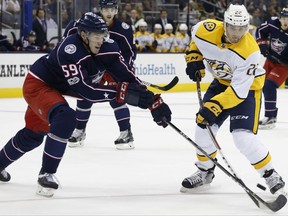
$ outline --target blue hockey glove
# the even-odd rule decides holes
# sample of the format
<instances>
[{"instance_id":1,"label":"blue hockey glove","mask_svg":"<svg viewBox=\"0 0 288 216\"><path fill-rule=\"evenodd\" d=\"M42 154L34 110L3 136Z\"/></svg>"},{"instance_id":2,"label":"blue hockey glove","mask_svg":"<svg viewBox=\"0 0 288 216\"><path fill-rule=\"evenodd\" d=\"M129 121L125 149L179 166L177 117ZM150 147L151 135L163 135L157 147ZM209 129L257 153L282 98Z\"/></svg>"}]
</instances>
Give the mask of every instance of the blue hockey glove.
<instances>
[{"instance_id":1,"label":"blue hockey glove","mask_svg":"<svg viewBox=\"0 0 288 216\"><path fill-rule=\"evenodd\" d=\"M198 78L200 82L202 77L203 78L205 75L205 67L203 63L203 57L201 53L197 51L190 51L185 55L185 59L187 64L186 69L186 73L189 77L192 80L196 82L197 80Z\"/></svg>"},{"instance_id":2,"label":"blue hockey glove","mask_svg":"<svg viewBox=\"0 0 288 216\"><path fill-rule=\"evenodd\" d=\"M143 109L147 109L153 102L154 93L150 91L145 86L135 83L121 82L117 84L116 88L117 92L116 99L117 102L125 102L130 105L137 106Z\"/></svg>"},{"instance_id":3,"label":"blue hockey glove","mask_svg":"<svg viewBox=\"0 0 288 216\"><path fill-rule=\"evenodd\" d=\"M169 107L166 103L164 103L162 98L161 98L160 94L156 94L154 97L154 101L149 108L153 117L153 120L160 126L164 127L164 128L168 126L167 122L171 121L171 115L172 113Z\"/></svg>"},{"instance_id":4,"label":"blue hockey glove","mask_svg":"<svg viewBox=\"0 0 288 216\"><path fill-rule=\"evenodd\" d=\"M202 107L196 115L196 122L199 124L207 124L208 121L209 125L213 125L216 119L220 114L221 113L223 108L219 102L214 100L210 100L206 102L205 101L203 108Z\"/></svg>"}]
</instances>

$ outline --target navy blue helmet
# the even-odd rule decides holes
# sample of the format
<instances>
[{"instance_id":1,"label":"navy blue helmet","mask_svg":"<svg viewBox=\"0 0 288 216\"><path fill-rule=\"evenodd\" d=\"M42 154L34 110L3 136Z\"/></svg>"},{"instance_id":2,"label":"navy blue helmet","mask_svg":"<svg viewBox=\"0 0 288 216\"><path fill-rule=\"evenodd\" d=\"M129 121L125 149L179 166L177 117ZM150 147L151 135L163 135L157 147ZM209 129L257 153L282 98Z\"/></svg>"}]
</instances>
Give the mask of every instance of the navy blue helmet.
<instances>
[{"instance_id":1,"label":"navy blue helmet","mask_svg":"<svg viewBox=\"0 0 288 216\"><path fill-rule=\"evenodd\" d=\"M118 7L118 5L117 0L99 0L99 4L100 8L117 7Z\"/></svg>"},{"instance_id":2,"label":"navy blue helmet","mask_svg":"<svg viewBox=\"0 0 288 216\"><path fill-rule=\"evenodd\" d=\"M87 33L93 32L100 33L108 33L108 28L105 21L101 17L96 14L92 12L87 12L78 20L76 25L78 28L78 34L79 34L83 31Z\"/></svg>"},{"instance_id":3,"label":"navy blue helmet","mask_svg":"<svg viewBox=\"0 0 288 216\"><path fill-rule=\"evenodd\" d=\"M288 17L288 8L283 8L280 13L280 17Z\"/></svg>"}]
</instances>

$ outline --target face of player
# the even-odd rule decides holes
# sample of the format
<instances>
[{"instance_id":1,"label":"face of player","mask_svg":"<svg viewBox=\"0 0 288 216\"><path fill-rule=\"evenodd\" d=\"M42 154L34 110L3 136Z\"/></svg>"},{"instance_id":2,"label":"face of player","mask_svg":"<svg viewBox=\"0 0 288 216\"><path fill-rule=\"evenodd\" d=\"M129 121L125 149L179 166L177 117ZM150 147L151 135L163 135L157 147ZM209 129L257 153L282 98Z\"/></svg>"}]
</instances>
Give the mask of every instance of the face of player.
<instances>
[{"instance_id":1,"label":"face of player","mask_svg":"<svg viewBox=\"0 0 288 216\"><path fill-rule=\"evenodd\" d=\"M103 18L109 27L110 24L112 24L114 16L117 14L117 8L115 7L109 7L107 8L101 8L101 11L100 9Z\"/></svg>"},{"instance_id":2,"label":"face of player","mask_svg":"<svg viewBox=\"0 0 288 216\"><path fill-rule=\"evenodd\" d=\"M247 25L243 26L236 26L228 24L226 24L226 36L229 42L233 44L238 43L241 39L248 31L248 27Z\"/></svg>"},{"instance_id":3,"label":"face of player","mask_svg":"<svg viewBox=\"0 0 288 216\"><path fill-rule=\"evenodd\" d=\"M282 17L280 19L282 31L283 30L285 31L288 30L288 17Z\"/></svg>"},{"instance_id":4,"label":"face of player","mask_svg":"<svg viewBox=\"0 0 288 216\"><path fill-rule=\"evenodd\" d=\"M101 47L103 43L105 38L107 35L103 33L98 33L92 32L87 34L83 32L82 31L83 36L82 37L84 42L88 47L89 45L90 52L94 54L98 54Z\"/></svg>"},{"instance_id":5,"label":"face of player","mask_svg":"<svg viewBox=\"0 0 288 216\"><path fill-rule=\"evenodd\" d=\"M171 34L173 30L171 29L165 29L165 33L169 35Z\"/></svg>"},{"instance_id":6,"label":"face of player","mask_svg":"<svg viewBox=\"0 0 288 216\"><path fill-rule=\"evenodd\" d=\"M157 35L161 34L162 29L160 28L155 28L154 31L155 34Z\"/></svg>"}]
</instances>

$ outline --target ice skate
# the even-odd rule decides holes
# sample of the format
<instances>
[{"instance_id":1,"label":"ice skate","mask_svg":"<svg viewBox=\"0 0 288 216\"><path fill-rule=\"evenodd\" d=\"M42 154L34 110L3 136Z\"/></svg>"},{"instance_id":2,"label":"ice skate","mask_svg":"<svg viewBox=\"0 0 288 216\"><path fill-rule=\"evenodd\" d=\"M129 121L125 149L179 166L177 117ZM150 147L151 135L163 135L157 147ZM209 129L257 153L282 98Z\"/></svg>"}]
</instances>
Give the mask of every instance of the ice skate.
<instances>
[{"instance_id":1,"label":"ice skate","mask_svg":"<svg viewBox=\"0 0 288 216\"><path fill-rule=\"evenodd\" d=\"M75 129L73 132L72 136L68 139L68 146L73 148L74 147L83 147L84 145L84 141L86 137L86 134L85 129Z\"/></svg>"},{"instance_id":2,"label":"ice skate","mask_svg":"<svg viewBox=\"0 0 288 216\"><path fill-rule=\"evenodd\" d=\"M115 144L117 149L120 150L128 150L133 149L135 148L133 143L134 139L132 134L131 129L126 129L128 130L122 131L121 130L120 135L116 141L115 139Z\"/></svg>"},{"instance_id":3,"label":"ice skate","mask_svg":"<svg viewBox=\"0 0 288 216\"><path fill-rule=\"evenodd\" d=\"M279 190L284 189L285 183L282 179L282 178L273 168L272 170L266 171L265 170L265 174L263 176L264 179L269 188L271 193L274 194L279 191Z\"/></svg>"},{"instance_id":4,"label":"ice skate","mask_svg":"<svg viewBox=\"0 0 288 216\"><path fill-rule=\"evenodd\" d=\"M0 169L0 181L5 182L6 182L10 181L11 177L10 175L5 169L3 170Z\"/></svg>"},{"instance_id":5,"label":"ice skate","mask_svg":"<svg viewBox=\"0 0 288 216\"><path fill-rule=\"evenodd\" d=\"M54 175L49 173L45 173L41 174L41 172L38 177L38 188L36 192L36 194L47 197L51 197L54 195L54 191L58 189L58 181Z\"/></svg>"},{"instance_id":6,"label":"ice skate","mask_svg":"<svg viewBox=\"0 0 288 216\"><path fill-rule=\"evenodd\" d=\"M198 169L197 172L196 172L189 177L185 178L182 182L182 187L179 191L185 193L193 191L196 188L198 188L202 186L210 184L215 176L214 173L215 165L214 167L208 170L206 170Z\"/></svg>"},{"instance_id":7,"label":"ice skate","mask_svg":"<svg viewBox=\"0 0 288 216\"><path fill-rule=\"evenodd\" d=\"M264 117L263 119L259 121L259 129L272 129L276 127L275 122L276 124L277 118L275 117Z\"/></svg>"}]
</instances>

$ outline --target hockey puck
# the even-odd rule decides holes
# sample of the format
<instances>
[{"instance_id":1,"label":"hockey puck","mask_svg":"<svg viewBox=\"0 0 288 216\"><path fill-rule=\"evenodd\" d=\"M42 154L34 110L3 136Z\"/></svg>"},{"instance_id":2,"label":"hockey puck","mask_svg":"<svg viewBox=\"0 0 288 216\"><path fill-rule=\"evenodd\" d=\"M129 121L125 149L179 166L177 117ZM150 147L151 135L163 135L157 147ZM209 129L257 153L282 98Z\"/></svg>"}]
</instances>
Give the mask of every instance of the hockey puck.
<instances>
[{"instance_id":1,"label":"hockey puck","mask_svg":"<svg viewBox=\"0 0 288 216\"><path fill-rule=\"evenodd\" d=\"M259 188L264 191L266 190L266 187L258 183L257 186Z\"/></svg>"}]
</instances>

